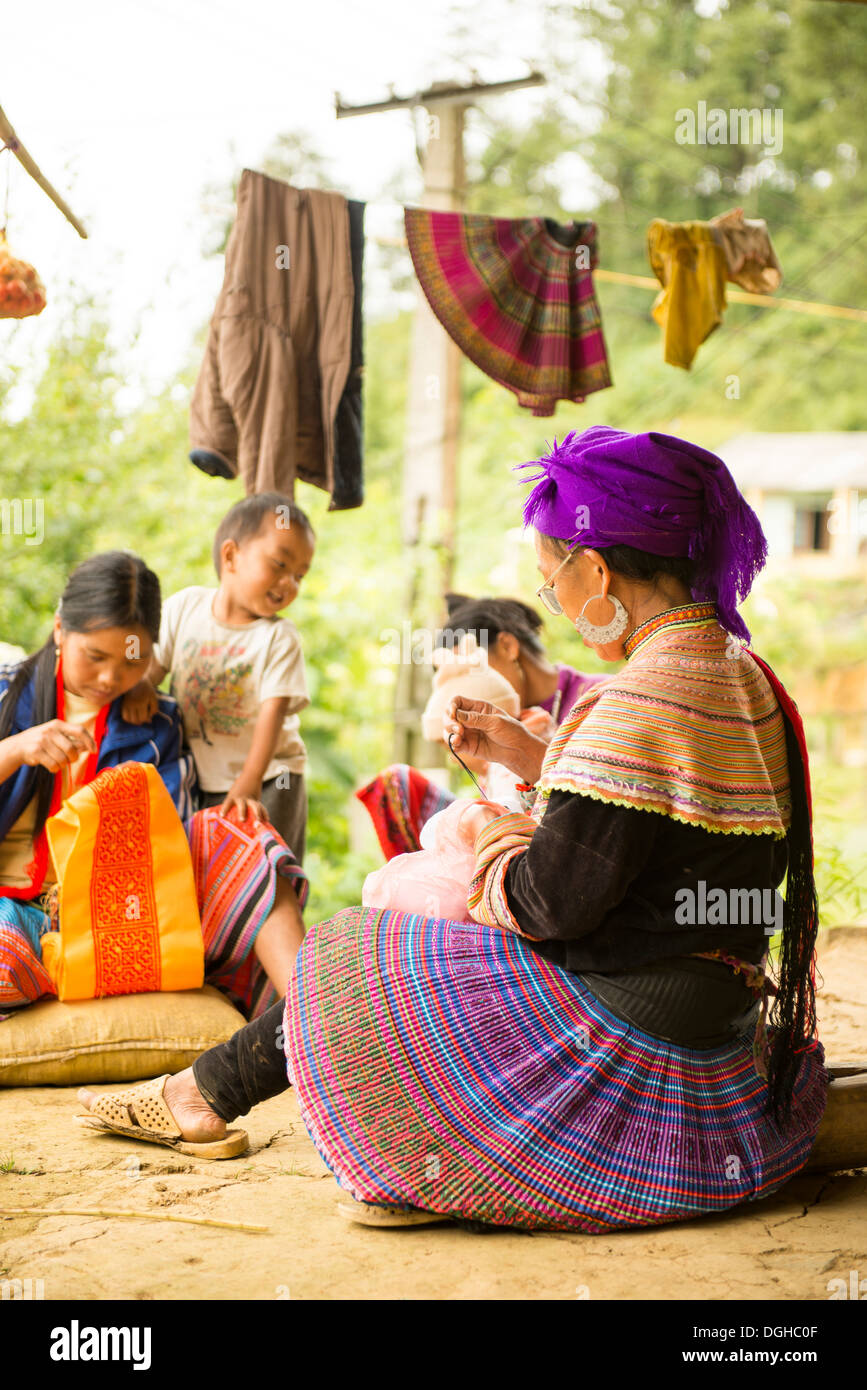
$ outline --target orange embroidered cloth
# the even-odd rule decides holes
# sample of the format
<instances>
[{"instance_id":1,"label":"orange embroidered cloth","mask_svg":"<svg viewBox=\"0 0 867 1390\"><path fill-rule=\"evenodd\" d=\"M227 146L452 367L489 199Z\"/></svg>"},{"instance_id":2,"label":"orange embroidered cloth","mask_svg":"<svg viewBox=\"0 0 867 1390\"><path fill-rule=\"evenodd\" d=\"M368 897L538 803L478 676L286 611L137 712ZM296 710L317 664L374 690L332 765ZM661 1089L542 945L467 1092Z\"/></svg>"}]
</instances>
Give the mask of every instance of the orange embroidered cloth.
<instances>
[{"instance_id":1,"label":"orange embroidered cloth","mask_svg":"<svg viewBox=\"0 0 867 1390\"><path fill-rule=\"evenodd\" d=\"M204 977L204 948L190 850L184 829L167 789L154 766L130 762L103 771L94 781L77 791L45 825L59 885L59 930L42 937L42 959L62 1001L141 992L182 990L201 987Z\"/></svg>"}]
</instances>

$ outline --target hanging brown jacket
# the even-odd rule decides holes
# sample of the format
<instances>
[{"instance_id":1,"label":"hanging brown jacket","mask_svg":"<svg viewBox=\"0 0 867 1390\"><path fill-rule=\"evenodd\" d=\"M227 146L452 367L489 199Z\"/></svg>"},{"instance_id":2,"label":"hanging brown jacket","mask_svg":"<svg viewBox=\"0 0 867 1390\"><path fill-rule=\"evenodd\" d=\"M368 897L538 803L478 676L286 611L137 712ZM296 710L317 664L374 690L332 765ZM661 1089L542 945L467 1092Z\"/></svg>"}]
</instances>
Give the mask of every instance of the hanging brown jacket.
<instances>
[{"instance_id":1,"label":"hanging brown jacket","mask_svg":"<svg viewBox=\"0 0 867 1390\"><path fill-rule=\"evenodd\" d=\"M190 407L190 448L192 460L206 471L228 477L241 476L248 494L274 490L292 496L296 476L334 494L335 424L344 390L360 382L348 382L353 356L353 318L356 296L350 240L350 219L348 201L340 194L295 187L245 168L239 185L236 218L226 250L224 281L211 322L206 349ZM355 500L333 499L332 506L359 505L360 485Z\"/></svg>"}]
</instances>

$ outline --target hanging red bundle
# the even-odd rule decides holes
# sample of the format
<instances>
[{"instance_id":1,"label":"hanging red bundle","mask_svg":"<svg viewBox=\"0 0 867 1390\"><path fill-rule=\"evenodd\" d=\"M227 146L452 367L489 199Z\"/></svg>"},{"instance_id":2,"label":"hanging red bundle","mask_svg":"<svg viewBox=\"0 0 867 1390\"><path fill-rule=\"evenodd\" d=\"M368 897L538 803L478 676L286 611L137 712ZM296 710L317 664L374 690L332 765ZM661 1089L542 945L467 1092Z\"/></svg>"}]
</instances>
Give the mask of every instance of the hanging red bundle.
<instances>
[{"instance_id":1,"label":"hanging red bundle","mask_svg":"<svg viewBox=\"0 0 867 1390\"><path fill-rule=\"evenodd\" d=\"M45 288L33 266L12 256L4 232L0 230L0 318L22 318L38 314L43 310L46 304Z\"/></svg>"}]
</instances>

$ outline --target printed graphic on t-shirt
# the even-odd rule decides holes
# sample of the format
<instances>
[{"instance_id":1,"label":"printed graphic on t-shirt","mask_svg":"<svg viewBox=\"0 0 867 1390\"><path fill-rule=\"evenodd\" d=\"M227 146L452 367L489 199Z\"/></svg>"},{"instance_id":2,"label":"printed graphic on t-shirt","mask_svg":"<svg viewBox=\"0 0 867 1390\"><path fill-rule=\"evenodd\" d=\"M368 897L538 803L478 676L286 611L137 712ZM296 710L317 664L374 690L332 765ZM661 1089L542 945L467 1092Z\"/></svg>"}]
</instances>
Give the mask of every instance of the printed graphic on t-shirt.
<instances>
[{"instance_id":1,"label":"printed graphic on t-shirt","mask_svg":"<svg viewBox=\"0 0 867 1390\"><path fill-rule=\"evenodd\" d=\"M207 744L212 744L209 732L236 738L247 725L255 711L248 682L254 665L249 659L231 660L245 655L245 646L202 643L190 637L182 646L179 667L183 674L176 695L181 705L188 736L191 740L200 737Z\"/></svg>"}]
</instances>

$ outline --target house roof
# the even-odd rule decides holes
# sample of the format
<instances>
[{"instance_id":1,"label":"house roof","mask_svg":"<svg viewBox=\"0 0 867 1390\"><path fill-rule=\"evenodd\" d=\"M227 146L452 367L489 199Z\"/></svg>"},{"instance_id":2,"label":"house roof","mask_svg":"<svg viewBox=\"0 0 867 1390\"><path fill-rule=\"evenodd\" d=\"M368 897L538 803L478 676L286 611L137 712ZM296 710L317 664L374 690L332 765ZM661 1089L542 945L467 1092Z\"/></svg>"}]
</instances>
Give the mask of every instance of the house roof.
<instances>
[{"instance_id":1,"label":"house roof","mask_svg":"<svg viewBox=\"0 0 867 1390\"><path fill-rule=\"evenodd\" d=\"M768 433L760 432L744 433L731 438L719 451L741 489L754 488L777 492L826 493L840 487L867 489L867 432L829 432Z\"/></svg>"}]
</instances>

